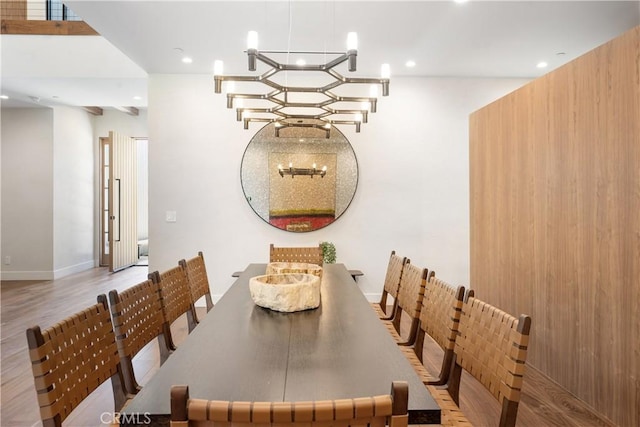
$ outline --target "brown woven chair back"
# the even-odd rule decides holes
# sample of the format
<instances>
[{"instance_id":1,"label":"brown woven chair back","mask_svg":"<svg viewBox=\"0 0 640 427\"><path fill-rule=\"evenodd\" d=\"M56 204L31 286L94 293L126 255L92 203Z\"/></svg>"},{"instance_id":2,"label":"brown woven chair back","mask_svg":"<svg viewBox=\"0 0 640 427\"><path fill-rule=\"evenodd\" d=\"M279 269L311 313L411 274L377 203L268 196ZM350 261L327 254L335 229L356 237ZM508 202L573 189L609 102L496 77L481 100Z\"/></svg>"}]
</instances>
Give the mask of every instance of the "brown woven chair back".
<instances>
[{"instance_id":1,"label":"brown woven chair back","mask_svg":"<svg viewBox=\"0 0 640 427\"><path fill-rule=\"evenodd\" d=\"M169 353L164 335L164 317L160 297L159 286L151 280L147 280L119 293L113 289L109 294L110 306L117 343L126 385L129 393L137 393L139 387L135 378L132 363L132 359L139 351L153 340L159 337L161 364L165 361Z\"/></svg>"},{"instance_id":2,"label":"brown woven chair back","mask_svg":"<svg viewBox=\"0 0 640 427\"><path fill-rule=\"evenodd\" d=\"M371 304L379 318L383 320L390 320L392 319L397 308L398 299L397 298L400 286L400 282L405 264L410 263L409 258L397 256L394 250L392 251L390 256L380 300L379 301ZM393 297L393 301L391 307L388 306L388 297L389 295Z\"/></svg>"},{"instance_id":3,"label":"brown woven chair back","mask_svg":"<svg viewBox=\"0 0 640 427\"><path fill-rule=\"evenodd\" d=\"M190 333L195 328L196 324L195 310L192 302L191 293L189 286L185 269L179 265L162 273L156 271L149 274L149 278L159 285L159 287L162 310L164 318L164 333L167 343L168 348L175 351L176 347L172 338L170 325L183 314L187 314L188 329Z\"/></svg>"},{"instance_id":4,"label":"brown woven chair back","mask_svg":"<svg viewBox=\"0 0 640 427\"><path fill-rule=\"evenodd\" d=\"M420 373L424 370L423 356L425 337L430 336L444 351L440 374L436 377L430 373L423 378L424 384L442 385L447 382L451 369L455 341L458 333L460 319L465 290L462 286L455 288L444 281L434 276L430 276L426 286L419 318L420 324L412 354L409 358Z\"/></svg>"},{"instance_id":5,"label":"brown woven chair back","mask_svg":"<svg viewBox=\"0 0 640 427\"><path fill-rule=\"evenodd\" d=\"M113 329L106 296L100 295L96 304L67 318L43 331L37 326L30 328L26 332L36 391L37 391L41 417L45 426L59 426L77 406L99 386L111 378L116 411L122 408L126 400L126 392L120 367L115 335Z\"/></svg>"},{"instance_id":6,"label":"brown woven chair back","mask_svg":"<svg viewBox=\"0 0 640 427\"><path fill-rule=\"evenodd\" d=\"M323 265L323 258L322 249L320 245L316 247L275 247L272 243L270 246L270 262L292 262L307 263L319 265Z\"/></svg>"},{"instance_id":7,"label":"brown woven chair back","mask_svg":"<svg viewBox=\"0 0 640 427\"><path fill-rule=\"evenodd\" d=\"M171 427L186 426L248 425L255 424L265 425L336 426L361 426L382 427L386 425L393 427L406 427L408 422L408 386L406 382L393 382L390 394L363 398L298 402L269 402L213 401L198 399L189 399L188 386L173 386L171 392Z\"/></svg>"},{"instance_id":8,"label":"brown woven chair back","mask_svg":"<svg viewBox=\"0 0 640 427\"><path fill-rule=\"evenodd\" d=\"M400 282L405 264L410 261L405 257L401 257L395 254L395 251L392 251L389 261L386 273L383 290L389 295L396 299L399 291Z\"/></svg>"},{"instance_id":9,"label":"brown woven chair back","mask_svg":"<svg viewBox=\"0 0 640 427\"><path fill-rule=\"evenodd\" d=\"M460 286L456 288L450 285L446 282L434 276L430 278L426 286L420 314L420 328L428 334L444 350L453 351L458 329L461 313L464 295L464 287Z\"/></svg>"},{"instance_id":10,"label":"brown woven chair back","mask_svg":"<svg viewBox=\"0 0 640 427\"><path fill-rule=\"evenodd\" d=\"M158 283L159 287L162 305L165 321L170 324L183 314L192 310L192 303L191 294L185 270L180 265L160 273L151 273L150 278Z\"/></svg>"},{"instance_id":11,"label":"brown woven chair back","mask_svg":"<svg viewBox=\"0 0 640 427\"><path fill-rule=\"evenodd\" d=\"M531 323L531 317L522 314L518 319L491 305L472 297L466 297L462 309L458 335L454 347L454 362L445 389L438 389L430 385L428 389L442 408L442 425L469 425L468 421L459 408L460 383L463 369L478 380L501 404L499 427L515 427L521 394Z\"/></svg>"},{"instance_id":12,"label":"brown woven chair back","mask_svg":"<svg viewBox=\"0 0 640 427\"><path fill-rule=\"evenodd\" d=\"M529 316L523 315L518 319L503 311L487 303L472 297L463 305L459 329L459 335L456 339L454 351L456 358L456 363L468 372L484 385L501 404L504 398L514 402L519 402L525 367L531 321Z\"/></svg>"},{"instance_id":13,"label":"brown woven chair back","mask_svg":"<svg viewBox=\"0 0 640 427\"><path fill-rule=\"evenodd\" d=\"M197 256L188 260L182 260L178 263L185 269L191 293L193 303L194 303L204 296L206 301L207 308L207 312L210 311L213 306L207 273L204 260L203 253L199 252Z\"/></svg>"},{"instance_id":14,"label":"brown woven chair back","mask_svg":"<svg viewBox=\"0 0 640 427\"><path fill-rule=\"evenodd\" d=\"M420 314L426 283L428 271L413 264L407 263L403 269L398 296L398 309L401 309L414 319L418 319Z\"/></svg>"},{"instance_id":15,"label":"brown woven chair back","mask_svg":"<svg viewBox=\"0 0 640 427\"><path fill-rule=\"evenodd\" d=\"M401 278L397 301L397 305L391 321L387 324L387 328L394 334L393 329L397 335L396 339L399 345L406 346L414 344L417 338L419 326L419 319L426 283L429 273L426 268L421 268L408 262L404 266ZM410 330L407 339L402 338L401 329L403 313L409 316L411 320Z\"/></svg>"}]
</instances>

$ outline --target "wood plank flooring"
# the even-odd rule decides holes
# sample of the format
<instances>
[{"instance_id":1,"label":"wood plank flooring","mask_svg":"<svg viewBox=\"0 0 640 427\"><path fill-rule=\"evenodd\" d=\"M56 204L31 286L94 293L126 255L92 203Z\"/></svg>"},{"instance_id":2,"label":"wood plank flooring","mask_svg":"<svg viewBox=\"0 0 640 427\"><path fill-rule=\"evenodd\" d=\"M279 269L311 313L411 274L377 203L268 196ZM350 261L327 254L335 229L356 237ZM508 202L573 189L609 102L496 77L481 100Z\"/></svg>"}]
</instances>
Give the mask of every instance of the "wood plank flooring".
<instances>
[{"instance_id":1,"label":"wood plank flooring","mask_svg":"<svg viewBox=\"0 0 640 427\"><path fill-rule=\"evenodd\" d=\"M133 267L114 274L101 267L54 281L3 281L1 285L1 390L0 425L4 427L28 427L41 424L26 343L25 331L29 327L37 324L45 328L95 302L97 295L115 289L121 291L146 279L147 267ZM574 397L530 366L527 371L517 425L523 427L556 426L613 426L610 422L597 416L587 405ZM465 415L477 426L496 426L499 414L499 404L473 378L466 376L462 378L461 403ZM109 425L112 419L113 403L110 384L106 383L86 399L65 422L65 426L76 426L83 427ZM134 358L134 368L139 381L143 386L159 367L159 353L155 340ZM425 365L433 371L438 372L442 355L440 348L434 343L428 343L425 350ZM178 319L172 328L173 335L178 344L187 336L186 319ZM205 312L205 307L199 307L199 314Z\"/></svg>"}]
</instances>

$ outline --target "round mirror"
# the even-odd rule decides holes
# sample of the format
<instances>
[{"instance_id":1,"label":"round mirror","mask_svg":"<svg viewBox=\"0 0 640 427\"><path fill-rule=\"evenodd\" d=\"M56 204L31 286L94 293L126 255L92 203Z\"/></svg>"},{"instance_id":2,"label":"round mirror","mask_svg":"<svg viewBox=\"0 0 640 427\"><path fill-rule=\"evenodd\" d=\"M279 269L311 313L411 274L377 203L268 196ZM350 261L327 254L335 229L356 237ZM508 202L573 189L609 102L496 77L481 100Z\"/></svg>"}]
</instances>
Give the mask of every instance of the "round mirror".
<instances>
[{"instance_id":1,"label":"round mirror","mask_svg":"<svg viewBox=\"0 0 640 427\"><path fill-rule=\"evenodd\" d=\"M296 126L279 126L274 123L267 124L251 139L244 153L241 165L241 183L246 199L257 215L272 226L291 232L307 232L322 228L332 223L344 213L354 196L358 180L358 169L356 157L351 145L344 135L334 127L327 129L321 121L296 121Z\"/></svg>"}]
</instances>

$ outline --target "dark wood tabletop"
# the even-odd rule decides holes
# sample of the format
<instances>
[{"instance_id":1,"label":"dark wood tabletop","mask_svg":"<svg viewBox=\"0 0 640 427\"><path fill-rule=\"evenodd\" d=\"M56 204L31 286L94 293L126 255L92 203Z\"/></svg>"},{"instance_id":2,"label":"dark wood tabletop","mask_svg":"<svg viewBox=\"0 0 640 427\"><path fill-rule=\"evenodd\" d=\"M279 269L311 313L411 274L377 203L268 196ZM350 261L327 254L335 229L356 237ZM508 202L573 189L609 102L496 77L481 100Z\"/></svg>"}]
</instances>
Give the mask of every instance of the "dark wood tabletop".
<instances>
[{"instance_id":1,"label":"dark wood tabletop","mask_svg":"<svg viewBox=\"0 0 640 427\"><path fill-rule=\"evenodd\" d=\"M321 305L317 309L291 313L280 313L256 306L249 295L249 278L265 273L266 264L250 264L221 299L122 412L121 425L156 425L168 425L170 413L170 387L175 384L188 384L191 397L215 400L270 401L295 401L362 397L389 393L392 380L409 381L409 422L413 424L440 423L440 409L380 321L344 266L340 264L324 265L321 289Z\"/></svg>"}]
</instances>

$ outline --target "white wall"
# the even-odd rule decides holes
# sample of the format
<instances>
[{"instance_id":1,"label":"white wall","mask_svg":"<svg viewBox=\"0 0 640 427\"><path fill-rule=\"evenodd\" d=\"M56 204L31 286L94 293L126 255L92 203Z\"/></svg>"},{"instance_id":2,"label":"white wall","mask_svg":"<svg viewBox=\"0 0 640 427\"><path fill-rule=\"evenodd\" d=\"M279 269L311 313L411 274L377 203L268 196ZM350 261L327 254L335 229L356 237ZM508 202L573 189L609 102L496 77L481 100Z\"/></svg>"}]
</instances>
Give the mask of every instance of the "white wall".
<instances>
[{"instance_id":1,"label":"white wall","mask_svg":"<svg viewBox=\"0 0 640 427\"><path fill-rule=\"evenodd\" d=\"M0 114L1 128L1 200L2 208L0 237L2 262L1 266L2 280L39 279L51 279L53 268L53 124L53 110L44 108L21 108L17 109L2 109ZM5 257L11 257L11 264L5 264Z\"/></svg>"},{"instance_id":2,"label":"white wall","mask_svg":"<svg viewBox=\"0 0 640 427\"><path fill-rule=\"evenodd\" d=\"M2 139L2 185L1 263L3 280L49 280L94 267L99 254L99 152L99 136L107 136L110 130L137 137L147 137L146 110L136 117L114 110L105 110L104 116L93 116L81 109L69 107L7 109L1 109ZM6 255L11 257L11 264L4 264Z\"/></svg>"},{"instance_id":3,"label":"white wall","mask_svg":"<svg viewBox=\"0 0 640 427\"><path fill-rule=\"evenodd\" d=\"M372 300L380 293L390 251L394 249L401 255L410 257L413 263L433 269L442 278L452 283L468 284L469 280L469 216L468 115L473 111L523 85L527 80L515 79L393 78L390 96L379 101L378 112L372 115L358 135L349 126L342 130L354 147L360 168L360 179L354 200L343 216L326 228L308 233L290 233L271 227L254 214L244 198L240 182L240 164L245 147L260 125L252 124L250 132L243 130L233 111L226 109L225 96L213 94L211 75L151 75L149 88L150 236L150 269L164 270L175 265L179 259L193 256L201 249L204 253L213 294L221 295L233 282L230 274L252 262L268 262L268 243L284 246L314 245L325 240L336 243L338 261L365 272L358 285ZM177 223L165 222L165 211L177 211Z\"/></svg>"},{"instance_id":4,"label":"white wall","mask_svg":"<svg viewBox=\"0 0 640 427\"><path fill-rule=\"evenodd\" d=\"M64 107L54 107L53 122L54 129L53 158L53 185L54 267L54 278L60 277L94 267L94 219L95 211L94 202L97 185L94 174L94 157L97 151L97 144L94 143L92 117L89 113L78 108Z\"/></svg>"}]
</instances>

